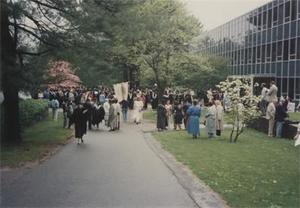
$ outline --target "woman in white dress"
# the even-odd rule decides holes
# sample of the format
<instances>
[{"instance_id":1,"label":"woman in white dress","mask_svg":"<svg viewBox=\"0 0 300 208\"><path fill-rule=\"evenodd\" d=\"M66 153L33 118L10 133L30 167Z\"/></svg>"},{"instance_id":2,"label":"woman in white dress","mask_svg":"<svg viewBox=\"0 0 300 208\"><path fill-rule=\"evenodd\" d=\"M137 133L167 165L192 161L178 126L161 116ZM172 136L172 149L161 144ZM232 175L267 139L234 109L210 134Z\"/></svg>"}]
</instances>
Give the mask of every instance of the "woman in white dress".
<instances>
[{"instance_id":1,"label":"woman in white dress","mask_svg":"<svg viewBox=\"0 0 300 208\"><path fill-rule=\"evenodd\" d=\"M165 106L166 109L167 119L168 128L171 129L173 124L172 117L172 109L173 111L172 105L171 105L169 100L168 100Z\"/></svg>"},{"instance_id":2,"label":"woman in white dress","mask_svg":"<svg viewBox=\"0 0 300 208\"><path fill-rule=\"evenodd\" d=\"M141 97L138 97L134 99L133 114L133 119L136 124L140 124L143 116L143 112L142 112L144 104Z\"/></svg>"}]
</instances>

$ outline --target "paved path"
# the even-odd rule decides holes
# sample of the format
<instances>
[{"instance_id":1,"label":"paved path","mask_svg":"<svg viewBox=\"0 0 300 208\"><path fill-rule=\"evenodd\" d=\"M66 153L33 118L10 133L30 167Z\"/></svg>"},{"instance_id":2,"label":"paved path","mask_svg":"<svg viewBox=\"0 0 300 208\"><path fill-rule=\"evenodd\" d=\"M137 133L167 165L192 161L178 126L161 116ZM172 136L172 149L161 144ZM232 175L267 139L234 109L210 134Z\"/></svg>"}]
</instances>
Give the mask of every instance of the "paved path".
<instances>
[{"instance_id":1,"label":"paved path","mask_svg":"<svg viewBox=\"0 0 300 208\"><path fill-rule=\"evenodd\" d=\"M85 144L78 145L74 142L66 146L54 156L43 164L28 171L26 173L9 184L2 187L1 194L2 202L1 207L114 207L196 207L196 205L179 183L172 173L148 146L139 127L132 124L127 124L122 126L121 132L107 132L107 130L101 130L89 131L85 139Z\"/></svg>"}]
</instances>

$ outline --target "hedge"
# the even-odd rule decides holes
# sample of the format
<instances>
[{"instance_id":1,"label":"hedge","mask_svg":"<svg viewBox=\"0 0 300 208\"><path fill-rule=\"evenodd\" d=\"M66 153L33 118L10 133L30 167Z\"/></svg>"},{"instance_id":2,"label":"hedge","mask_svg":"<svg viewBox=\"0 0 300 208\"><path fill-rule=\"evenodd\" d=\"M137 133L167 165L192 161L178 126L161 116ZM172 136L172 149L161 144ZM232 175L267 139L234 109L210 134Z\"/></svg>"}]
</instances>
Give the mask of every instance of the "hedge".
<instances>
[{"instance_id":1,"label":"hedge","mask_svg":"<svg viewBox=\"0 0 300 208\"><path fill-rule=\"evenodd\" d=\"M21 127L26 127L31 125L38 121L39 121L45 118L48 114L48 101L46 100L39 100L33 99L29 99L27 100L21 100L19 104L20 120Z\"/></svg>"}]
</instances>

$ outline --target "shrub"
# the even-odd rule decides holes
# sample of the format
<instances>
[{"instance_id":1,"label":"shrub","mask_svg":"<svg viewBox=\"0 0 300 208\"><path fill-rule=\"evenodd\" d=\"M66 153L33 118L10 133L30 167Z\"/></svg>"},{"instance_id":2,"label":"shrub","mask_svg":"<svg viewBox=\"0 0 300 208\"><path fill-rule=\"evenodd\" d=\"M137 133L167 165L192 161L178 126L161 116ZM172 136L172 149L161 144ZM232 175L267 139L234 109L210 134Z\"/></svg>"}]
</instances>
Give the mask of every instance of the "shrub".
<instances>
[{"instance_id":1,"label":"shrub","mask_svg":"<svg viewBox=\"0 0 300 208\"><path fill-rule=\"evenodd\" d=\"M31 125L38 121L42 120L44 118L48 115L48 104L47 100L41 100L30 99L26 100L21 100L19 104L20 120L21 128L26 127Z\"/></svg>"}]
</instances>

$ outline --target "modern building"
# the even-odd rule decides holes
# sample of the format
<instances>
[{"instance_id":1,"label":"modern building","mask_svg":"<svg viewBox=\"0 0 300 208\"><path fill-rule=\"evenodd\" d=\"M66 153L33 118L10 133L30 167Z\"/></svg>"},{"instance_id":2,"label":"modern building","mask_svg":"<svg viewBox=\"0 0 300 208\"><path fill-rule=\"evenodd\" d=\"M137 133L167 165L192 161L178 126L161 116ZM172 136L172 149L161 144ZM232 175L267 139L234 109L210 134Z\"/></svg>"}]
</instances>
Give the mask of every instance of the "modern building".
<instances>
[{"instance_id":1,"label":"modern building","mask_svg":"<svg viewBox=\"0 0 300 208\"><path fill-rule=\"evenodd\" d=\"M200 52L224 57L229 60L231 71L231 77L250 77L256 82L260 83L275 80L279 89L279 96L289 96L296 101L300 102L300 0L274 0L264 5L226 23L206 33L201 39L201 45Z\"/></svg>"}]
</instances>

